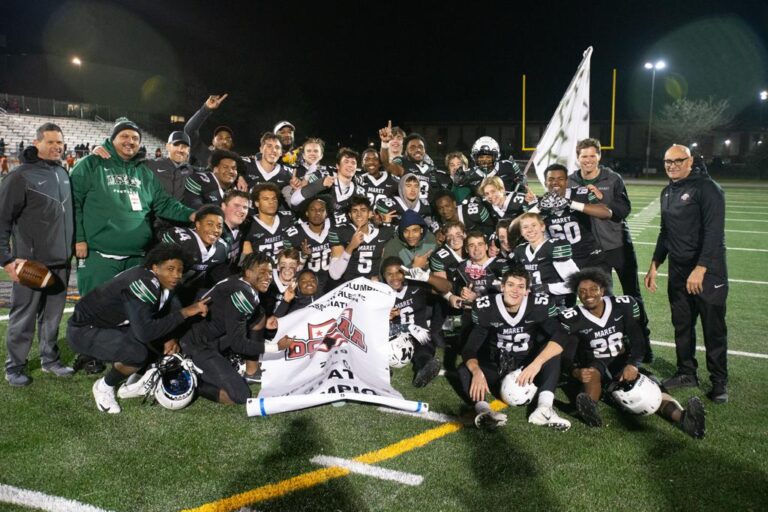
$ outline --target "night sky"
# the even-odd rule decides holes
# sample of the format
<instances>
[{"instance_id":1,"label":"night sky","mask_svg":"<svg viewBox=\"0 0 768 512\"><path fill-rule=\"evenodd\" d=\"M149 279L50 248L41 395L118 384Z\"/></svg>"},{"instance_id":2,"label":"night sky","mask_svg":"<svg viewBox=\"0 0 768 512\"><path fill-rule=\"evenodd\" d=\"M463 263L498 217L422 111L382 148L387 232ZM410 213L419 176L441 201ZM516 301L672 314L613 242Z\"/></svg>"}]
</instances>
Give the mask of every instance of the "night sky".
<instances>
[{"instance_id":1,"label":"night sky","mask_svg":"<svg viewBox=\"0 0 768 512\"><path fill-rule=\"evenodd\" d=\"M284 117L298 125L298 139L314 134L333 139L351 134L360 139L372 135L391 118L396 124L430 121L517 121L521 114L521 74L528 75L528 119L548 120L588 46L592 45L592 119L606 119L610 113L611 69L618 69L618 119L646 118L651 75L641 67L646 60L664 57L670 66L657 83L658 105L680 96L729 98L735 112L743 116L757 108L758 90L768 87L768 2L689 2L532 2L524 7L514 2L461 2L462 7L446 8L447 2L218 2L141 0L123 1L4 0L0 5L0 51L5 57L0 89L12 93L113 103L165 114L191 115L209 93L231 93L213 123L229 123L249 141ZM85 62L79 74L68 62L75 54Z\"/></svg>"}]
</instances>

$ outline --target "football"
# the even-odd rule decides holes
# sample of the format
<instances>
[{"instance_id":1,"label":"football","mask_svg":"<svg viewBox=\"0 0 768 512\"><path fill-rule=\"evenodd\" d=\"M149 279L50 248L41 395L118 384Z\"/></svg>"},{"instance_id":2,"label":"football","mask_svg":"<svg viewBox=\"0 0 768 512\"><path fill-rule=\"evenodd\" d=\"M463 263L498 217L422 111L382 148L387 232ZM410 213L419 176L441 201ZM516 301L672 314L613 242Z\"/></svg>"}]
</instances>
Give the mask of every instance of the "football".
<instances>
[{"instance_id":1,"label":"football","mask_svg":"<svg viewBox=\"0 0 768 512\"><path fill-rule=\"evenodd\" d=\"M55 282L54 276L44 264L33 260L27 260L18 264L16 268L16 272L19 278L20 284L32 288L46 288L53 285Z\"/></svg>"}]
</instances>

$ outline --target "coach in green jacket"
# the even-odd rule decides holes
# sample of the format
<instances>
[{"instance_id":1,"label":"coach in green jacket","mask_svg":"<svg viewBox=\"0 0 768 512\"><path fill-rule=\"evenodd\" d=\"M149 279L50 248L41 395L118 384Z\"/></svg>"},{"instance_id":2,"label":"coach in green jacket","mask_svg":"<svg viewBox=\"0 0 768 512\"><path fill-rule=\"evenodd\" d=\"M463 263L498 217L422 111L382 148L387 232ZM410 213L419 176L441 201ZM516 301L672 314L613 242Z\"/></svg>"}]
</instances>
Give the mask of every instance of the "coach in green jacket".
<instances>
[{"instance_id":1,"label":"coach in green jacket","mask_svg":"<svg viewBox=\"0 0 768 512\"><path fill-rule=\"evenodd\" d=\"M141 264L145 250L152 237L150 211L159 217L181 222L191 220L193 211L176 200L165 191L145 162L145 152L140 150L141 132L136 124L125 118L119 118L116 123L111 136L102 146L111 156L107 159L92 154L80 160L71 173L75 219L75 250L78 260L77 279L81 297L124 270Z\"/></svg>"}]
</instances>

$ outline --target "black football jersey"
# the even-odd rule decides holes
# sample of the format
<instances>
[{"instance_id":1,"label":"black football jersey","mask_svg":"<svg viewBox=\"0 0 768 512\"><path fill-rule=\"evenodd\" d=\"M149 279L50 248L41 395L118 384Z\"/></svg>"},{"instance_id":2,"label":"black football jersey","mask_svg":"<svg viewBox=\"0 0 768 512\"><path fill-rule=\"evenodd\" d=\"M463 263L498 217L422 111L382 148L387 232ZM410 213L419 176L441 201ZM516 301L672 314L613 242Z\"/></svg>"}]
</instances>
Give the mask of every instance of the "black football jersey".
<instances>
[{"instance_id":1,"label":"black football jersey","mask_svg":"<svg viewBox=\"0 0 768 512\"><path fill-rule=\"evenodd\" d=\"M237 265L239 261L242 250L242 243L249 228L250 224L249 220L248 219L236 228L232 229L225 222L223 228L221 239L228 245L228 257L230 265Z\"/></svg>"},{"instance_id":2,"label":"black football jersey","mask_svg":"<svg viewBox=\"0 0 768 512\"><path fill-rule=\"evenodd\" d=\"M278 306L283 302L284 294L289 285L283 284L279 277L278 269L274 268L272 275L272 280L267 291L263 294L259 294L260 301L265 312L268 316L273 315Z\"/></svg>"},{"instance_id":3,"label":"black football jersey","mask_svg":"<svg viewBox=\"0 0 768 512\"><path fill-rule=\"evenodd\" d=\"M430 293L430 288L423 283L408 281L399 292L395 292L395 303L393 307L400 311L400 315L391 320L390 333L401 332L407 329L409 325L415 325L427 329L427 298Z\"/></svg>"},{"instance_id":4,"label":"black football jersey","mask_svg":"<svg viewBox=\"0 0 768 512\"><path fill-rule=\"evenodd\" d=\"M497 176L501 178L507 192L512 192L525 191L526 180L520 168L514 160L503 160L495 163L494 167L487 170L477 166L473 167L461 174L456 179L457 185L471 188L476 193L476 189L486 177L490 177Z\"/></svg>"},{"instance_id":5,"label":"black football jersey","mask_svg":"<svg viewBox=\"0 0 768 512\"><path fill-rule=\"evenodd\" d=\"M429 202L425 199L419 199L416 203L415 208L409 208L403 199L398 194L390 198L383 198L378 201L375 206L375 212L384 215L394 211L396 215L393 221L393 225L397 225L400 219L406 210L410 209L421 215L429 227L431 231L435 232L439 229L439 225L434 221L431 208Z\"/></svg>"},{"instance_id":6,"label":"black football jersey","mask_svg":"<svg viewBox=\"0 0 768 512\"><path fill-rule=\"evenodd\" d=\"M395 176L391 175L387 172L382 172L378 178L374 178L371 174L365 173L358 174L356 178L358 185L358 192L367 196L370 201L371 205L376 205L378 201L384 198L389 198L397 196L399 192L399 178Z\"/></svg>"},{"instance_id":7,"label":"black football jersey","mask_svg":"<svg viewBox=\"0 0 768 512\"><path fill-rule=\"evenodd\" d=\"M496 348L496 352L510 354L516 359L524 359L530 353L549 340L554 340L563 346L567 341L567 335L558 320L558 309L546 294L530 294L525 297L516 313L509 312L503 301L503 294L480 297L473 306L472 313L473 329L463 353L465 357L471 358L473 354L477 354L486 338Z\"/></svg>"},{"instance_id":8,"label":"black football jersey","mask_svg":"<svg viewBox=\"0 0 768 512\"><path fill-rule=\"evenodd\" d=\"M182 282L183 287L189 289L197 289L209 286L229 274L229 248L225 241L220 238L207 249L195 231L189 228L175 227L164 233L161 239L165 242L180 245L191 259L191 266L185 270Z\"/></svg>"},{"instance_id":9,"label":"black football jersey","mask_svg":"<svg viewBox=\"0 0 768 512\"><path fill-rule=\"evenodd\" d=\"M309 168L302 162L296 169L295 174L298 179L302 179L307 178L311 175L314 174L321 176L323 178L332 174L329 168L323 165L317 165L313 167Z\"/></svg>"},{"instance_id":10,"label":"black football jersey","mask_svg":"<svg viewBox=\"0 0 768 512\"><path fill-rule=\"evenodd\" d=\"M431 254L429 261L430 269L434 272L442 271L446 273L447 279L453 282L457 279L455 274L459 266L464 260L460 254L456 252L446 244L444 244Z\"/></svg>"},{"instance_id":11,"label":"black football jersey","mask_svg":"<svg viewBox=\"0 0 768 512\"><path fill-rule=\"evenodd\" d=\"M361 245L351 255L346 269L341 278L341 282L346 282L359 277L369 277L378 275L382 256L386 243L396 235L394 228L383 225L379 227L369 224L369 233L365 237ZM331 247L338 246L346 247L357 230L353 224L345 224L330 230L329 237Z\"/></svg>"},{"instance_id":12,"label":"black football jersey","mask_svg":"<svg viewBox=\"0 0 768 512\"><path fill-rule=\"evenodd\" d=\"M627 354L629 362L637 366L642 362L645 351L645 343L640 325L640 311L639 306L635 299L629 296L607 296L603 298L605 308L601 318L594 316L585 308L581 306L564 310L560 315L560 321L569 333L578 339L579 347L578 356L581 364L588 364L592 361L605 361L622 355Z\"/></svg>"},{"instance_id":13,"label":"black football jersey","mask_svg":"<svg viewBox=\"0 0 768 512\"><path fill-rule=\"evenodd\" d=\"M428 201L433 193L431 190L436 184L436 179L433 175L437 171L434 165L425 159L420 163L418 163L403 155L404 156L395 157L392 162L403 167L404 171L404 175L409 173L416 175L420 183L420 198Z\"/></svg>"},{"instance_id":14,"label":"black football jersey","mask_svg":"<svg viewBox=\"0 0 768 512\"><path fill-rule=\"evenodd\" d=\"M567 276L561 276L556 267L555 263L566 263L572 259L572 252L570 244L566 240L546 239L535 251L528 242L517 246L514 251L514 260L522 264L531 275L531 285L534 290L555 293L551 285L562 283Z\"/></svg>"},{"instance_id":15,"label":"black football jersey","mask_svg":"<svg viewBox=\"0 0 768 512\"><path fill-rule=\"evenodd\" d=\"M291 169L279 163L275 167L271 172L266 172L256 160L251 158L243 158L245 165L245 170L243 174L250 190L256 185L262 183L274 183L280 191L285 187L290 185L290 181L293 176Z\"/></svg>"},{"instance_id":16,"label":"black football jersey","mask_svg":"<svg viewBox=\"0 0 768 512\"><path fill-rule=\"evenodd\" d=\"M511 192L507 192L505 195L505 200L502 206L498 207L487 202L484 202L494 217L495 222L506 219L510 220L514 219L526 211L525 195L526 195L524 188L523 191Z\"/></svg>"},{"instance_id":17,"label":"black football jersey","mask_svg":"<svg viewBox=\"0 0 768 512\"><path fill-rule=\"evenodd\" d=\"M559 210L543 210L541 214L547 227L550 237L554 239L566 240L572 245L573 258L577 265L581 268L589 265L590 260L601 254L602 250L592 232L591 217L582 212L572 210L567 206ZM594 195L584 187L566 188L565 197L575 201L587 204L593 201Z\"/></svg>"},{"instance_id":18,"label":"black football jersey","mask_svg":"<svg viewBox=\"0 0 768 512\"><path fill-rule=\"evenodd\" d=\"M123 272L98 287L80 299L76 305L71 322L78 326L90 325L99 328L118 328L125 325L130 325L134 336L146 342L159 340L185 321L181 314L168 314L180 307L172 292L161 288L160 282L152 271L143 267L134 267Z\"/></svg>"},{"instance_id":19,"label":"black football jersey","mask_svg":"<svg viewBox=\"0 0 768 512\"><path fill-rule=\"evenodd\" d=\"M288 228L284 242L284 248L294 248L301 253L302 262L305 267L313 271L318 278L319 283L323 283L327 281L331 254L329 234L331 229L331 222L327 218L323 230L319 235L313 232L306 221L301 221L295 226ZM306 241L310 249L311 254L308 258L304 255L303 250L304 241Z\"/></svg>"},{"instance_id":20,"label":"black football jersey","mask_svg":"<svg viewBox=\"0 0 768 512\"><path fill-rule=\"evenodd\" d=\"M258 216L251 217L251 224L244 241L250 242L253 252L257 252L264 253L270 256L275 265L277 262L277 255L282 250L288 229L293 226L294 220L292 215L285 212L278 212L274 219L274 223L270 226L266 225Z\"/></svg>"},{"instance_id":21,"label":"black football jersey","mask_svg":"<svg viewBox=\"0 0 768 512\"><path fill-rule=\"evenodd\" d=\"M256 290L239 276L232 276L219 282L203 296L211 298L208 304L208 314L194 323L181 340L182 349L190 356L202 350L215 350L221 352L229 350L247 357L258 357L263 351L263 343L253 343L251 339L251 327L259 321L264 314Z\"/></svg>"},{"instance_id":22,"label":"black football jersey","mask_svg":"<svg viewBox=\"0 0 768 512\"><path fill-rule=\"evenodd\" d=\"M507 260L495 257L487 259L481 266L468 259L461 263L458 267L456 274L456 280L454 280L454 294L459 295L463 286L470 287L474 292L480 296L495 294L499 292L498 285L503 275L508 269L508 264Z\"/></svg>"},{"instance_id":23,"label":"black football jersey","mask_svg":"<svg viewBox=\"0 0 768 512\"><path fill-rule=\"evenodd\" d=\"M196 210L207 204L221 205L226 190L222 186L212 172L197 172L189 175L185 182L185 188L182 202L187 206Z\"/></svg>"},{"instance_id":24,"label":"black football jersey","mask_svg":"<svg viewBox=\"0 0 768 512\"><path fill-rule=\"evenodd\" d=\"M463 201L457 208L457 217L465 226L467 234L471 231L481 231L487 238L494 234L497 221L485 204L476 198L470 198Z\"/></svg>"}]
</instances>

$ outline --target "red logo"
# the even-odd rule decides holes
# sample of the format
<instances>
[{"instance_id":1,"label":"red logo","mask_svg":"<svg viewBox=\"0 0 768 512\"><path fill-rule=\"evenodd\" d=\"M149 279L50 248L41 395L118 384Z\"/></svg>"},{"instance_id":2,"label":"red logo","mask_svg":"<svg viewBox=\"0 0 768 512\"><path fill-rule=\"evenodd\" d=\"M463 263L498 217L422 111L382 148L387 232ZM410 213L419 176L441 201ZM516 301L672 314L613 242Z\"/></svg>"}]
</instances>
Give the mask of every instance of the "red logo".
<instances>
[{"instance_id":1,"label":"red logo","mask_svg":"<svg viewBox=\"0 0 768 512\"><path fill-rule=\"evenodd\" d=\"M483 278L487 275L486 269L478 265L474 265L470 263L468 263L465 268L466 273L470 279L475 280L479 280Z\"/></svg>"},{"instance_id":2,"label":"red logo","mask_svg":"<svg viewBox=\"0 0 768 512\"><path fill-rule=\"evenodd\" d=\"M320 324L307 324L308 336L307 340L299 339L294 339L287 352L286 358L290 360L302 358L310 355L317 351L327 352L332 348L348 342L367 353L364 333L355 326L352 321L352 309L345 309L337 319L331 319Z\"/></svg>"}]
</instances>

